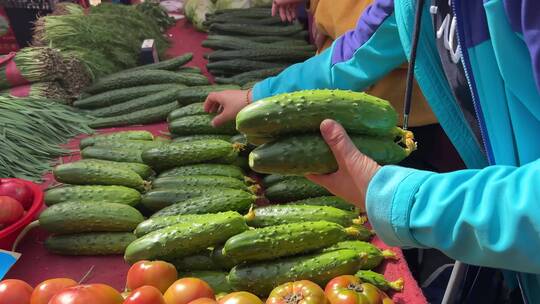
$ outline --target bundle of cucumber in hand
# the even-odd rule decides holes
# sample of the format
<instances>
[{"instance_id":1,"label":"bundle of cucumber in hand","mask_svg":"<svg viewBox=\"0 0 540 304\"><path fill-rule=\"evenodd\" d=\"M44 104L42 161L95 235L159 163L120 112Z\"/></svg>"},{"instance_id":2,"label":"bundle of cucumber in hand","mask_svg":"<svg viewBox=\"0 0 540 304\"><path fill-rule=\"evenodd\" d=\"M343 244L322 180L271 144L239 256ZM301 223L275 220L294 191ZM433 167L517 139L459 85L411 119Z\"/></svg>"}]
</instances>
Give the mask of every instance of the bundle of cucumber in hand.
<instances>
[{"instance_id":1,"label":"bundle of cucumber in hand","mask_svg":"<svg viewBox=\"0 0 540 304\"><path fill-rule=\"evenodd\" d=\"M294 175L317 174L327 174L337 170L337 163L330 149L320 134L319 128L322 120L331 119L341 123L359 150L380 164L392 164L400 162L416 149L413 134L396 126L397 122L397 113L387 101L362 93L340 90L308 90L277 95L260 100L246 107L238 113L236 120L237 129L246 136L249 142L259 146L249 154L249 166L255 171L261 173Z\"/></svg>"}]
</instances>

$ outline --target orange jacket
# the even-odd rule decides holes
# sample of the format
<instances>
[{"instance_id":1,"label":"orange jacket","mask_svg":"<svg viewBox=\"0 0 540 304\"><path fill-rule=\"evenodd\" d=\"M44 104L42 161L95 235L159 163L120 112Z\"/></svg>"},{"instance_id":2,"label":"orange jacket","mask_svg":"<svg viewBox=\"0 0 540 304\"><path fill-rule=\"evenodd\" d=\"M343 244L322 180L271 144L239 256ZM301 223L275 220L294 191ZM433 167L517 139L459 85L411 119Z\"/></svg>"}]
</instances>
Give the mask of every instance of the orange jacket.
<instances>
[{"instance_id":1,"label":"orange jacket","mask_svg":"<svg viewBox=\"0 0 540 304\"><path fill-rule=\"evenodd\" d=\"M321 51L329 47L335 39L350 30L355 28L356 23L363 12L374 0L310 0L308 7L314 19L313 25L318 33L325 36L323 47L318 51ZM395 70L370 87L366 92L370 94L384 99L390 101L398 113L402 113L406 79L406 65ZM411 113L409 122L410 126L419 126L437 123L437 120L428 105L415 80L412 103ZM402 114L400 114L400 122L401 124Z\"/></svg>"}]
</instances>

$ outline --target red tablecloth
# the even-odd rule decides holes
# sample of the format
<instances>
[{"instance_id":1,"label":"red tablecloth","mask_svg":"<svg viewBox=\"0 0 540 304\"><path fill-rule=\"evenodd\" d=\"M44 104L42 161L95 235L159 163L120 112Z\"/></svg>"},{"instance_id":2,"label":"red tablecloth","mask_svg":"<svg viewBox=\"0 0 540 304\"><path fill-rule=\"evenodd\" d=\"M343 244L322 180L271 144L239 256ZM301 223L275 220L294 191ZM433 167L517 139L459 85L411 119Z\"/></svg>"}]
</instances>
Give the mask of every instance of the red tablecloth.
<instances>
[{"instance_id":1,"label":"red tablecloth","mask_svg":"<svg viewBox=\"0 0 540 304\"><path fill-rule=\"evenodd\" d=\"M38 228L31 232L19 246L19 250L22 254L21 258L8 274L7 278L15 278L24 280L33 286L46 279L58 277L68 277L79 281L92 267L93 269L84 282L89 283L106 283L120 290L124 287L126 274L129 267L123 260L121 256L95 257L68 257L51 254L44 249L42 245L47 233ZM427 302L409 270L400 248L389 248L376 237L372 243L383 249L390 249L397 253L398 260L385 263L378 271L382 271L388 279L393 280L403 277L405 284L403 292L393 294L394 301L401 304L410 303L418 304ZM169 31L173 44L170 51L171 56L189 52L194 52L194 60L188 65L201 67L206 74L205 66L206 62L201 55L210 50L201 47L201 41L205 38L205 34L194 31L192 27L181 21ZM151 131L155 135L159 135L166 131L166 123L161 123L150 125L131 127L106 129L102 132L122 130L131 130L142 129ZM44 189L52 183L52 177L47 175L43 184ZM80 138L76 138L67 145L76 149ZM78 159L78 154L62 159L66 162Z\"/></svg>"}]
</instances>

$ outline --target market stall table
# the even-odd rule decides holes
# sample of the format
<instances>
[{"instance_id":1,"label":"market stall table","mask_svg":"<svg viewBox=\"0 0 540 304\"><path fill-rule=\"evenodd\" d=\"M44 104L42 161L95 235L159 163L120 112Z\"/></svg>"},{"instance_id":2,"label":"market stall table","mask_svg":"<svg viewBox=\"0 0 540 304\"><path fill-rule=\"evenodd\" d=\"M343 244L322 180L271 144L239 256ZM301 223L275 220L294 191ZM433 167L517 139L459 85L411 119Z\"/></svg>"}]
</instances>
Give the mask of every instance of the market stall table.
<instances>
[{"instance_id":1,"label":"market stall table","mask_svg":"<svg viewBox=\"0 0 540 304\"><path fill-rule=\"evenodd\" d=\"M80 281L84 276L84 283L106 283L120 290L124 288L126 276L129 265L125 263L122 256L72 257L62 256L48 253L42 246L47 234L44 230L37 228L30 232L19 246L18 250L22 255L19 261L8 274L7 278L21 279L34 286L46 279L60 277L67 277ZM395 261L385 262L377 271L383 273L388 280L395 280L401 277L405 280L403 292L393 294L394 303L410 303L419 304L427 302L409 270L406 262L400 249L387 246L376 237L372 242L380 248L393 250L399 258ZM212 50L201 47L201 42L206 38L206 34L194 31L192 27L182 20L174 27L169 30L172 45L170 51L170 55L177 55L189 52L194 52L194 60L187 65L200 67L206 76L210 76L207 72L205 66L206 62L203 58L203 54ZM167 131L166 122L157 124L119 128L105 129L101 132L106 132L126 130L147 130L156 135L161 135ZM49 173L42 185L44 189L55 182ZM81 137L72 140L67 146L76 150ZM63 163L79 159L78 154L62 158Z\"/></svg>"}]
</instances>

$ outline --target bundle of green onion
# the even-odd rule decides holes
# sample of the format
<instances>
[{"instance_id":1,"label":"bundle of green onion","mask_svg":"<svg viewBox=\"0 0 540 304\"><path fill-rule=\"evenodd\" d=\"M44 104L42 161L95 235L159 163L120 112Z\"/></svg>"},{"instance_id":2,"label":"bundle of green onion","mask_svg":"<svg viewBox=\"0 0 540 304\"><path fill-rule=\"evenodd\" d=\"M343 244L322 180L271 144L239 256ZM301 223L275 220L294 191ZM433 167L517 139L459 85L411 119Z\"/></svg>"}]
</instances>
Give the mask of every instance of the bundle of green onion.
<instances>
[{"instance_id":1,"label":"bundle of green onion","mask_svg":"<svg viewBox=\"0 0 540 304\"><path fill-rule=\"evenodd\" d=\"M155 39L160 54L164 54L169 44L168 40L163 36L157 23L146 15L129 6L110 4L101 4L92 8L87 15L73 14L50 16L45 16L38 19L35 24L33 41L34 45L49 45L60 50L64 53L69 53L86 63L94 77L100 77L110 73L136 66L141 45L144 39Z\"/></svg>"},{"instance_id":2,"label":"bundle of green onion","mask_svg":"<svg viewBox=\"0 0 540 304\"><path fill-rule=\"evenodd\" d=\"M164 31L176 23L175 19L169 16L167 12L158 4L160 3L155 3L151 1L145 1L135 6L135 8L143 13L148 16L151 16L157 22L163 32Z\"/></svg>"},{"instance_id":3,"label":"bundle of green onion","mask_svg":"<svg viewBox=\"0 0 540 304\"><path fill-rule=\"evenodd\" d=\"M57 102L65 104L72 98L70 94L57 82L53 81L54 82L39 82L8 89L0 91L0 97L24 98L28 97L36 99L51 99ZM27 92L29 93L27 95L21 96L21 92Z\"/></svg>"},{"instance_id":4,"label":"bundle of green onion","mask_svg":"<svg viewBox=\"0 0 540 304\"><path fill-rule=\"evenodd\" d=\"M62 58L58 52L48 47L29 47L19 50L11 60L15 63L16 70L8 68L9 64L3 64L0 68L0 90L20 85L27 84L24 80L31 82L53 81L59 78L61 74L59 68L62 62ZM14 79L18 78L22 80L14 83Z\"/></svg>"},{"instance_id":5,"label":"bundle of green onion","mask_svg":"<svg viewBox=\"0 0 540 304\"><path fill-rule=\"evenodd\" d=\"M52 13L52 15L62 15L77 14L81 15L84 14L84 8L79 5L74 3L66 2L61 2L56 4Z\"/></svg>"},{"instance_id":6,"label":"bundle of green onion","mask_svg":"<svg viewBox=\"0 0 540 304\"><path fill-rule=\"evenodd\" d=\"M63 144L76 135L93 133L87 125L90 119L82 114L75 112L69 107L50 100L28 98L20 99L0 97L0 177L15 177L38 181L46 171L49 171L57 158L64 155L70 155L70 151L62 148L58 145Z\"/></svg>"},{"instance_id":7,"label":"bundle of green onion","mask_svg":"<svg viewBox=\"0 0 540 304\"><path fill-rule=\"evenodd\" d=\"M77 99L80 95L83 89L88 86L92 83L92 77L86 65L80 60L76 57L72 55L67 54L63 56L62 73L62 78L59 80L65 90L69 94L68 99L73 100Z\"/></svg>"}]
</instances>

